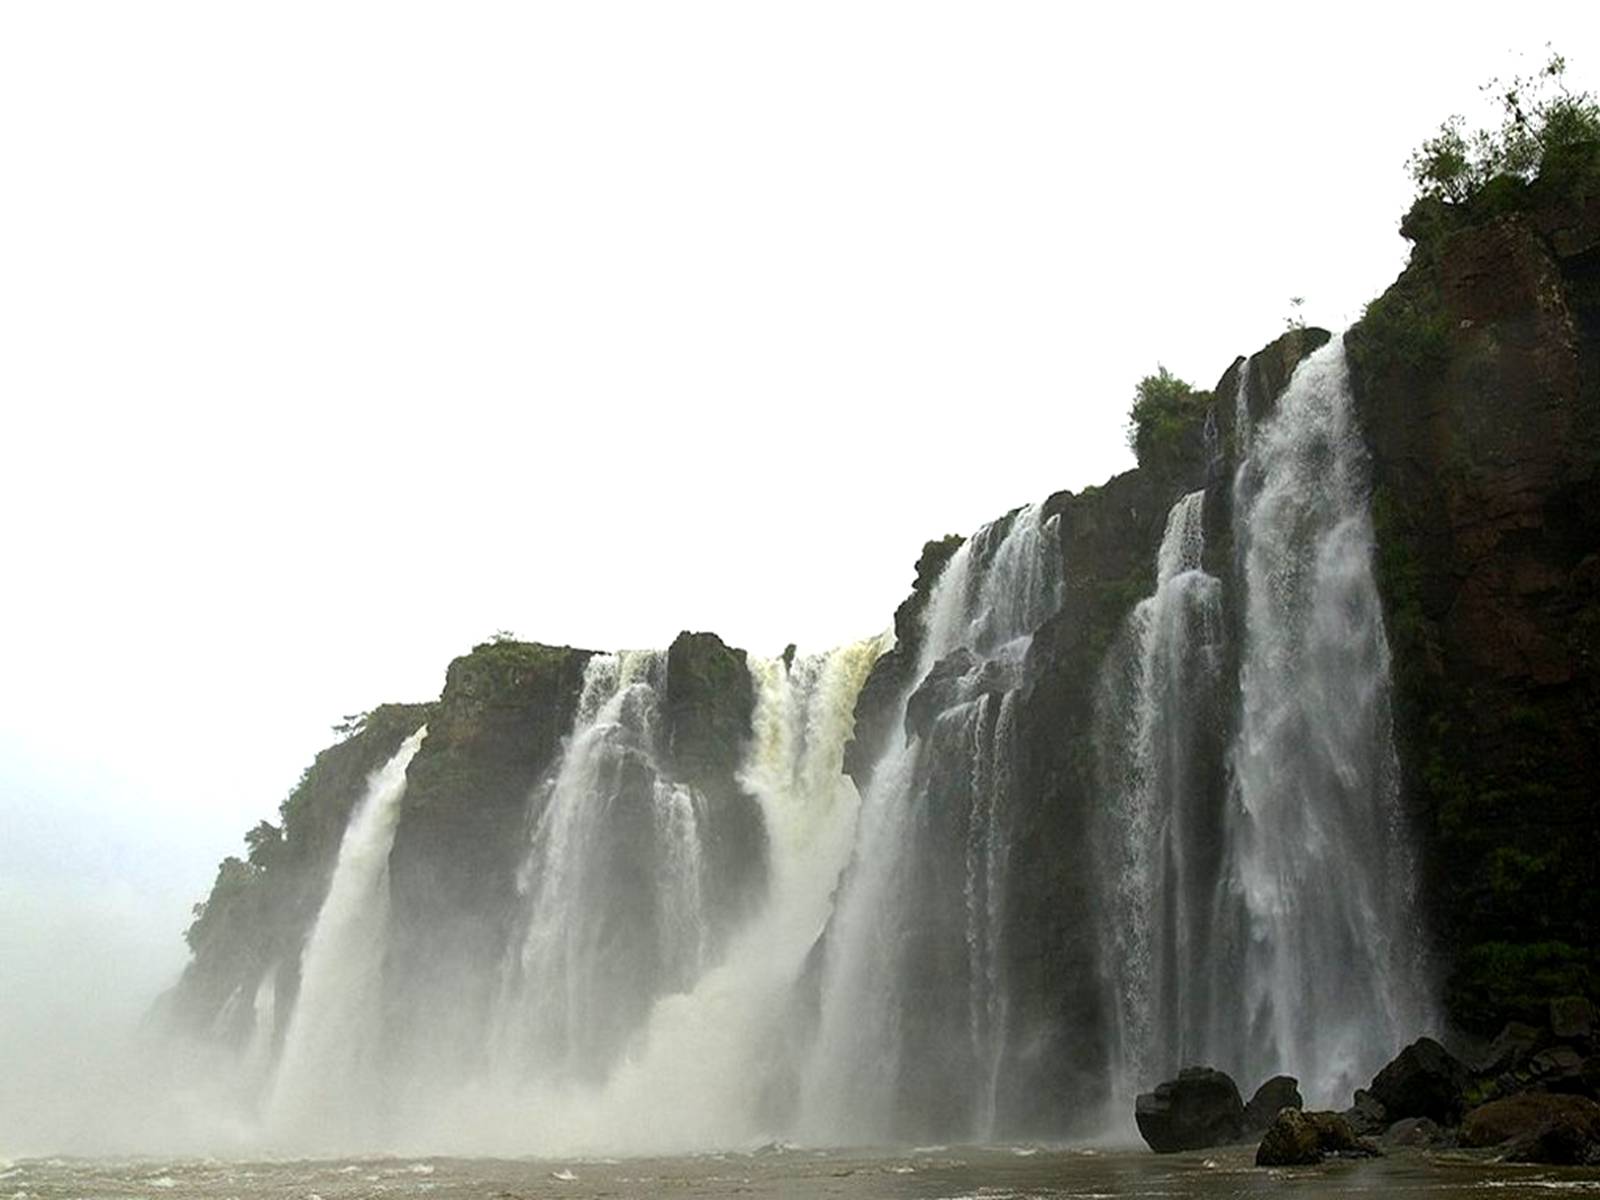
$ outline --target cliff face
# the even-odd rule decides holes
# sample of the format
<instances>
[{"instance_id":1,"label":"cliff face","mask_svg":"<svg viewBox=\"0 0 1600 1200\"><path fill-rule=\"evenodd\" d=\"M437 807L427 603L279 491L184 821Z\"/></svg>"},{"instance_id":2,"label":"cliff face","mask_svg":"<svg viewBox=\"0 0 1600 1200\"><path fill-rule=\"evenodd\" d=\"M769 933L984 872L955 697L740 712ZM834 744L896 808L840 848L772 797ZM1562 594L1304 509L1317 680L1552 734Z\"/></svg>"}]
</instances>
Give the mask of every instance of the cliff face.
<instances>
[{"instance_id":1,"label":"cliff face","mask_svg":"<svg viewBox=\"0 0 1600 1200\"><path fill-rule=\"evenodd\" d=\"M300 953L322 900L348 817L363 793L367 776L391 757L403 740L434 713L432 705L384 705L370 712L351 736L318 754L280 809L281 826L262 822L247 836L248 858L225 858L208 899L194 909L196 918L186 936L194 957L167 1001L169 1014L179 1028L237 1043L252 1031L254 998L265 977L274 970L279 1010L288 1009L297 990Z\"/></svg>"},{"instance_id":2,"label":"cliff face","mask_svg":"<svg viewBox=\"0 0 1600 1200\"><path fill-rule=\"evenodd\" d=\"M227 859L188 936L195 957L169 999L168 1011L179 1028L241 1040L252 1030L254 991L270 973L275 983L276 1036L281 1037L297 991L301 952L325 894L346 824L374 773L420 724L430 730L407 773L407 787L389 861L392 914L386 971L406 983L385 1014L394 1044L427 1047L431 1066L469 1075L482 1062L484 1020L525 905L522 870L576 711L593 651L497 640L451 662L439 701L425 705L387 705L372 711L346 739L322 752L283 806L281 830L264 822L250 835L251 860ZM748 736L754 697L744 652L728 648L715 635L684 633L666 653L661 770L703 794L708 887L728 923L735 921L766 878L765 840L757 806L734 778ZM648 814L652 780L641 776L618 784L622 808Z\"/></svg>"},{"instance_id":3,"label":"cliff face","mask_svg":"<svg viewBox=\"0 0 1600 1200\"><path fill-rule=\"evenodd\" d=\"M1421 826L1430 911L1444 950L1448 1009L1461 1024L1491 1034L1506 1017L1541 1020L1553 995L1595 992L1600 941L1600 810L1595 803L1600 697L1600 238L1600 195L1501 181L1505 186L1464 208L1420 203L1402 229L1416 242L1409 268L1348 335L1356 395L1373 456L1381 575L1396 666L1405 791Z\"/></svg>"}]
</instances>

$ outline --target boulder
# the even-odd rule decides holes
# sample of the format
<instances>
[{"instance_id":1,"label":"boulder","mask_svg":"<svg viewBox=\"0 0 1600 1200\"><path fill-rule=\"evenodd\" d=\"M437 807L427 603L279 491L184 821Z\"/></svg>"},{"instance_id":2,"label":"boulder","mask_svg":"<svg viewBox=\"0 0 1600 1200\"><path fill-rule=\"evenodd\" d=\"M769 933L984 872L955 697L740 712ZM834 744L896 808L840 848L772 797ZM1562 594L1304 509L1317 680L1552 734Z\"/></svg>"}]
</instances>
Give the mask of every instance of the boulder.
<instances>
[{"instance_id":1,"label":"boulder","mask_svg":"<svg viewBox=\"0 0 1600 1200\"><path fill-rule=\"evenodd\" d=\"M1521 1022L1508 1022L1477 1061L1476 1069L1479 1074L1494 1076L1519 1068L1539 1049L1544 1037L1543 1033L1535 1027Z\"/></svg>"},{"instance_id":2,"label":"boulder","mask_svg":"<svg viewBox=\"0 0 1600 1200\"><path fill-rule=\"evenodd\" d=\"M1259 1144L1254 1162L1258 1166L1284 1166L1320 1164L1324 1157L1317 1128L1299 1109L1286 1108L1276 1115Z\"/></svg>"},{"instance_id":3,"label":"boulder","mask_svg":"<svg viewBox=\"0 0 1600 1200\"><path fill-rule=\"evenodd\" d=\"M1373 1157L1380 1153L1376 1146L1358 1137L1341 1114L1322 1111L1304 1112L1298 1109L1286 1107L1279 1112L1269 1126L1258 1148L1255 1160L1257 1166L1315 1165L1331 1154L1345 1157Z\"/></svg>"},{"instance_id":4,"label":"boulder","mask_svg":"<svg viewBox=\"0 0 1600 1200\"><path fill-rule=\"evenodd\" d=\"M1329 1111L1311 1111L1303 1114L1317 1132L1321 1149L1327 1154L1334 1154L1349 1157L1374 1157L1380 1154L1376 1146L1357 1135L1342 1115Z\"/></svg>"},{"instance_id":5,"label":"boulder","mask_svg":"<svg viewBox=\"0 0 1600 1200\"><path fill-rule=\"evenodd\" d=\"M1507 1161L1575 1165L1600 1162L1600 1104L1580 1096L1529 1092L1491 1102L1468 1112L1461 1126L1461 1144L1468 1147L1502 1147Z\"/></svg>"},{"instance_id":6,"label":"boulder","mask_svg":"<svg viewBox=\"0 0 1600 1200\"><path fill-rule=\"evenodd\" d=\"M1392 1124L1382 1136L1381 1141L1384 1146L1411 1148L1449 1148L1457 1142L1454 1133L1428 1118L1405 1118Z\"/></svg>"},{"instance_id":7,"label":"boulder","mask_svg":"<svg viewBox=\"0 0 1600 1200\"><path fill-rule=\"evenodd\" d=\"M1235 1083L1227 1074L1210 1068L1196 1067L1181 1070L1176 1080L1163 1082L1154 1091L1137 1096L1135 1116L1140 1133L1155 1152L1164 1153L1202 1149L1240 1140L1244 1131L1244 1106Z\"/></svg>"},{"instance_id":8,"label":"boulder","mask_svg":"<svg viewBox=\"0 0 1600 1200\"><path fill-rule=\"evenodd\" d=\"M1280 1110L1285 1108L1304 1109L1304 1104L1295 1078L1283 1074L1272 1078L1262 1084L1245 1107L1244 1114L1244 1127L1247 1132L1258 1132L1268 1128Z\"/></svg>"},{"instance_id":9,"label":"boulder","mask_svg":"<svg viewBox=\"0 0 1600 1200\"><path fill-rule=\"evenodd\" d=\"M1570 1046L1558 1045L1535 1054L1527 1063L1525 1072L1529 1078L1529 1087L1539 1090L1589 1096L1592 1081L1586 1073L1586 1063L1582 1056Z\"/></svg>"},{"instance_id":10,"label":"boulder","mask_svg":"<svg viewBox=\"0 0 1600 1200\"><path fill-rule=\"evenodd\" d=\"M1370 1092L1383 1106L1390 1121L1407 1117L1428 1117L1445 1125L1455 1125L1462 1111L1469 1074L1464 1065L1435 1040L1424 1036L1408 1046L1373 1079Z\"/></svg>"},{"instance_id":11,"label":"boulder","mask_svg":"<svg viewBox=\"0 0 1600 1200\"><path fill-rule=\"evenodd\" d=\"M1354 1104L1342 1114L1358 1136L1366 1136L1381 1133L1392 1123L1385 1106L1368 1091L1364 1089L1357 1089L1354 1095Z\"/></svg>"}]
</instances>

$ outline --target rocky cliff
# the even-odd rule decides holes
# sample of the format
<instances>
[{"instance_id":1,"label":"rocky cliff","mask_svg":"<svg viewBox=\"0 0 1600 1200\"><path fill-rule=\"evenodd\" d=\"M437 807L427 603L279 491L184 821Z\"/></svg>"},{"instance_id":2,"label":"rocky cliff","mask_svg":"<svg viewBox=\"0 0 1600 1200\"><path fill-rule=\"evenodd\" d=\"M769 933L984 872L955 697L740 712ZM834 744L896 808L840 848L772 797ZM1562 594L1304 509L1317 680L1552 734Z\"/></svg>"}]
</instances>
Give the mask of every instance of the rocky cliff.
<instances>
[{"instance_id":1,"label":"rocky cliff","mask_svg":"<svg viewBox=\"0 0 1600 1200\"><path fill-rule=\"evenodd\" d=\"M1444 951L1448 1009L1462 1025L1488 1035L1509 1017L1539 1021L1552 997L1600 987L1600 814L1594 789L1600 749L1600 220L1600 188L1567 178L1524 184L1503 178L1467 205L1420 201L1401 228L1415 244L1409 267L1348 335L1355 390L1373 456L1380 567L1396 664L1406 794L1420 824L1432 921Z\"/></svg>"}]
</instances>

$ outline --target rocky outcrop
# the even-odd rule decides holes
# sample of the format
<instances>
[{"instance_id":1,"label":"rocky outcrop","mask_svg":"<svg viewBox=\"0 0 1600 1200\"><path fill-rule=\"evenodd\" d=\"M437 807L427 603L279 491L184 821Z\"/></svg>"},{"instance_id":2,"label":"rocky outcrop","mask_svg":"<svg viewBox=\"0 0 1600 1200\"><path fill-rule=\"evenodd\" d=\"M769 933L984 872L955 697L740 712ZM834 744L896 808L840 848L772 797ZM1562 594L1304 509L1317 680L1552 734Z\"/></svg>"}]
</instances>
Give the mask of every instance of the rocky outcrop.
<instances>
[{"instance_id":1,"label":"rocky outcrop","mask_svg":"<svg viewBox=\"0 0 1600 1200\"><path fill-rule=\"evenodd\" d=\"M1457 1122L1463 1108L1469 1075L1464 1065L1435 1040L1424 1036L1407 1047L1375 1077L1369 1089L1372 1097L1379 1102L1390 1121L1408 1117L1426 1117L1447 1125Z\"/></svg>"},{"instance_id":2,"label":"rocky outcrop","mask_svg":"<svg viewBox=\"0 0 1600 1200\"><path fill-rule=\"evenodd\" d=\"M1477 1107L1467 1114L1461 1128L1461 1144L1471 1148L1498 1147L1508 1161L1571 1165L1600 1164L1600 1104L1583 1097L1538 1093L1526 1093Z\"/></svg>"},{"instance_id":3,"label":"rocky outcrop","mask_svg":"<svg viewBox=\"0 0 1600 1200\"><path fill-rule=\"evenodd\" d=\"M395 753L403 740L437 713L432 705L385 705L347 721L342 740L319 753L280 807L280 825L262 821L246 836L247 858L225 858L207 900L195 907L195 918L186 935L193 957L176 986L162 1001L162 1016L180 1029L210 1031L228 1041L241 1042L254 1029L254 995L270 973L281 1012L298 991L299 952L323 898L349 814L365 793L367 777Z\"/></svg>"},{"instance_id":4,"label":"rocky outcrop","mask_svg":"<svg viewBox=\"0 0 1600 1200\"><path fill-rule=\"evenodd\" d=\"M1284 1108L1303 1109L1304 1103L1298 1088L1298 1081L1291 1076L1280 1075L1269 1079L1260 1086L1245 1107L1244 1116L1244 1130L1251 1133L1263 1131L1271 1124L1278 1113Z\"/></svg>"},{"instance_id":5,"label":"rocky outcrop","mask_svg":"<svg viewBox=\"0 0 1600 1200\"><path fill-rule=\"evenodd\" d=\"M1365 1089L1357 1089L1354 1095L1352 1106L1342 1114L1358 1135L1365 1136L1381 1133L1389 1126L1391 1119L1384 1105L1373 1096L1371 1092Z\"/></svg>"},{"instance_id":6,"label":"rocky outcrop","mask_svg":"<svg viewBox=\"0 0 1600 1200\"><path fill-rule=\"evenodd\" d=\"M1140 1134L1155 1152L1165 1153L1202 1149L1238 1141L1244 1133L1244 1107L1234 1082L1227 1074L1210 1068L1197 1067L1181 1070L1177 1079L1161 1083L1153 1092L1137 1096L1135 1115Z\"/></svg>"},{"instance_id":7,"label":"rocky outcrop","mask_svg":"<svg viewBox=\"0 0 1600 1200\"><path fill-rule=\"evenodd\" d=\"M750 733L755 694L744 651L728 647L715 633L682 633L672 642L667 655L666 693L664 703L670 756L675 770L688 782L715 787L736 773Z\"/></svg>"},{"instance_id":8,"label":"rocky outcrop","mask_svg":"<svg viewBox=\"0 0 1600 1200\"><path fill-rule=\"evenodd\" d=\"M1377 1156L1380 1152L1374 1145L1357 1137L1343 1117L1337 1113L1319 1111L1303 1112L1294 1108L1285 1108L1279 1112L1267 1130L1257 1150L1254 1164L1266 1167L1316 1165L1330 1155L1361 1158Z\"/></svg>"},{"instance_id":9,"label":"rocky outcrop","mask_svg":"<svg viewBox=\"0 0 1600 1200\"><path fill-rule=\"evenodd\" d=\"M1418 821L1431 923L1442 942L1450 1016L1485 1036L1509 1018L1538 1022L1550 998L1567 993L1595 994L1600 940L1600 819L1592 781L1600 767L1600 198L1551 179L1527 187L1506 180L1469 205L1420 202L1401 229L1415 243L1409 267L1346 336L1358 409L1372 453L1380 576L1395 662L1399 736L1406 793Z\"/></svg>"},{"instance_id":10,"label":"rocky outcrop","mask_svg":"<svg viewBox=\"0 0 1600 1200\"><path fill-rule=\"evenodd\" d=\"M950 559L966 539L956 534L926 542L916 563L912 592L894 613L895 645L877 660L859 696L856 708L854 737L846 746L844 770L864 790L872 769L891 737L904 736L893 724L900 697L918 681L914 677L922 653L924 615L935 583Z\"/></svg>"}]
</instances>

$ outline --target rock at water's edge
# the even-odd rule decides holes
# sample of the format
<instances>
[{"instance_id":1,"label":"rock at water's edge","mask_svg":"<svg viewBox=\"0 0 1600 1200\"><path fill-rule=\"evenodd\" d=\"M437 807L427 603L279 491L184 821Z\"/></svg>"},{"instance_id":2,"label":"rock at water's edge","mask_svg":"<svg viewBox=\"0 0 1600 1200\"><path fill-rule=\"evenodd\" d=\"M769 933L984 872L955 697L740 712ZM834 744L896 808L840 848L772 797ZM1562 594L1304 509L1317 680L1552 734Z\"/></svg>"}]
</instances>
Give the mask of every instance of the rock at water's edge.
<instances>
[{"instance_id":1,"label":"rock at water's edge","mask_svg":"<svg viewBox=\"0 0 1600 1200\"><path fill-rule=\"evenodd\" d=\"M1357 1089L1354 1095L1354 1104L1342 1114L1355 1133L1360 1136L1382 1133L1390 1124L1391 1120L1383 1104L1365 1089Z\"/></svg>"},{"instance_id":2,"label":"rock at water's edge","mask_svg":"<svg viewBox=\"0 0 1600 1200\"><path fill-rule=\"evenodd\" d=\"M1406 1117L1428 1117L1444 1125L1455 1125L1464 1107L1464 1094L1470 1078L1466 1067L1433 1038L1423 1037L1408 1046L1374 1078L1369 1091L1383 1106L1390 1121Z\"/></svg>"},{"instance_id":3,"label":"rock at water's edge","mask_svg":"<svg viewBox=\"0 0 1600 1200\"><path fill-rule=\"evenodd\" d=\"M1461 1144L1468 1147L1504 1147L1507 1161L1570 1165L1600 1162L1600 1104L1580 1096L1529 1092L1494 1101L1471 1110L1462 1121Z\"/></svg>"},{"instance_id":4,"label":"rock at water's edge","mask_svg":"<svg viewBox=\"0 0 1600 1200\"><path fill-rule=\"evenodd\" d=\"M1320 1163L1324 1157L1317 1129L1299 1109L1286 1108L1279 1112L1269 1126L1258 1148L1254 1161L1256 1166L1282 1166L1309 1165Z\"/></svg>"},{"instance_id":5,"label":"rock at water's edge","mask_svg":"<svg viewBox=\"0 0 1600 1200\"><path fill-rule=\"evenodd\" d=\"M1347 1157L1375 1157L1382 1153L1372 1144L1357 1137L1342 1115L1324 1111L1303 1112L1287 1106L1277 1114L1258 1147L1255 1162L1257 1166L1315 1165L1331 1154Z\"/></svg>"},{"instance_id":6,"label":"rock at water's edge","mask_svg":"<svg viewBox=\"0 0 1600 1200\"><path fill-rule=\"evenodd\" d=\"M1135 1116L1141 1134L1154 1152L1165 1153L1202 1149L1240 1140L1244 1131L1244 1106L1235 1083L1227 1074L1210 1068L1196 1067L1181 1070L1177 1080L1163 1082L1154 1091L1137 1096Z\"/></svg>"},{"instance_id":7,"label":"rock at water's edge","mask_svg":"<svg viewBox=\"0 0 1600 1200\"><path fill-rule=\"evenodd\" d=\"M1259 1132L1268 1128L1278 1113L1284 1108L1303 1109L1304 1103L1295 1078L1287 1075L1279 1075L1268 1080L1261 1085L1245 1107L1244 1116L1244 1129L1249 1132Z\"/></svg>"}]
</instances>

